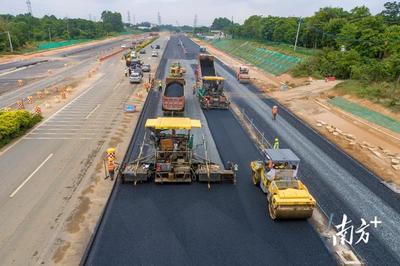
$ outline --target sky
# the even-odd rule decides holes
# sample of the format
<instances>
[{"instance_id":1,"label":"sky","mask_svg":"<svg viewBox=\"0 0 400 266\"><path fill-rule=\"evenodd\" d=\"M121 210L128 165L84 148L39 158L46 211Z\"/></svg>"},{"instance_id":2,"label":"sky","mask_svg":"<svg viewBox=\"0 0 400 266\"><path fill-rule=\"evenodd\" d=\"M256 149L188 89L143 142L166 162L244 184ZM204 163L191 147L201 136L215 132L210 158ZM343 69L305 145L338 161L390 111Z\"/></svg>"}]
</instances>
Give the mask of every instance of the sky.
<instances>
[{"instance_id":1,"label":"sky","mask_svg":"<svg viewBox=\"0 0 400 266\"><path fill-rule=\"evenodd\" d=\"M197 25L204 25L209 26L215 17L219 17L224 16L234 20L236 22L241 23L248 17L252 15L297 16L309 16L322 7L341 7L348 11L356 6L366 5L373 14L379 13L383 8L383 4L390 0L275 0L161 0L31 0L33 16L41 17L47 14L52 14L58 17L80 18L96 20L100 19L100 15L103 10L117 11L121 13L125 22L127 22L127 13L130 11L131 23L135 17L136 22L148 21L153 23L157 23L157 12L160 12L161 20L162 24L166 24L193 25L195 14L197 14ZM8 13L13 15L27 12L26 0L0 0L0 14Z\"/></svg>"}]
</instances>

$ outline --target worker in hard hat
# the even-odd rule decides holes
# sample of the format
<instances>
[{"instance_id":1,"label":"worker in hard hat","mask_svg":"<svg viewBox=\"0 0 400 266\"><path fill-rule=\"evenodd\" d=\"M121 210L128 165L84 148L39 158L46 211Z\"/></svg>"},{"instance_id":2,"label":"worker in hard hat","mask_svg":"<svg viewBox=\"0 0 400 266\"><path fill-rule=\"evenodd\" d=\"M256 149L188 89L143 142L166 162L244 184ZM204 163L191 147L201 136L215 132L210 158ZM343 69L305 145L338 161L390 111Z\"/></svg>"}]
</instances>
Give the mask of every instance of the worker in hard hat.
<instances>
[{"instance_id":1,"label":"worker in hard hat","mask_svg":"<svg viewBox=\"0 0 400 266\"><path fill-rule=\"evenodd\" d=\"M197 87L195 83L192 87L193 91L193 95L197 94L196 93L196 89Z\"/></svg>"},{"instance_id":2,"label":"worker in hard hat","mask_svg":"<svg viewBox=\"0 0 400 266\"><path fill-rule=\"evenodd\" d=\"M276 120L276 117L278 113L278 106L274 105L272 108L272 119L275 120Z\"/></svg>"},{"instance_id":3,"label":"worker in hard hat","mask_svg":"<svg viewBox=\"0 0 400 266\"><path fill-rule=\"evenodd\" d=\"M279 139L277 138L275 138L274 142L273 149L279 149Z\"/></svg>"},{"instance_id":4,"label":"worker in hard hat","mask_svg":"<svg viewBox=\"0 0 400 266\"><path fill-rule=\"evenodd\" d=\"M162 90L162 84L163 86L161 79L159 82L159 86L158 86L160 93Z\"/></svg>"}]
</instances>

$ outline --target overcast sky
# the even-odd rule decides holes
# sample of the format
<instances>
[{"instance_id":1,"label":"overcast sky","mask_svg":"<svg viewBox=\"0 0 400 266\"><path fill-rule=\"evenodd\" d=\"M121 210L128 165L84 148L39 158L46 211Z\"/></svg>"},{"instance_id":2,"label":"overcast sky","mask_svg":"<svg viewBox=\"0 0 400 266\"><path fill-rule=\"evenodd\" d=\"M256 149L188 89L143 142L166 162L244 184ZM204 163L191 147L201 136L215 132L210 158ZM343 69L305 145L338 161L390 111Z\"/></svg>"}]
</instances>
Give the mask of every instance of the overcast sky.
<instances>
[{"instance_id":1,"label":"overcast sky","mask_svg":"<svg viewBox=\"0 0 400 266\"><path fill-rule=\"evenodd\" d=\"M131 22L133 22L133 16L139 22L144 21L157 22L157 12L160 11L162 23L174 24L178 21L180 25L186 24L193 25L195 13L198 18L198 25L210 25L215 17L224 16L229 18L233 17L234 21L242 23L246 18L254 14L261 15L292 16L307 16L311 15L321 7L331 6L332 7L342 7L347 10L349 10L356 6L366 5L370 9L373 14L380 12L383 8L383 4L390 0L275 0L31 0L33 15L40 17L47 14L53 14L59 17L82 18L89 19L89 17L99 20L101 12L105 10L117 11L121 13L124 21L127 21L127 12L129 9L131 16ZM8 13L12 14L27 13L26 0L0 0L0 14Z\"/></svg>"}]
</instances>

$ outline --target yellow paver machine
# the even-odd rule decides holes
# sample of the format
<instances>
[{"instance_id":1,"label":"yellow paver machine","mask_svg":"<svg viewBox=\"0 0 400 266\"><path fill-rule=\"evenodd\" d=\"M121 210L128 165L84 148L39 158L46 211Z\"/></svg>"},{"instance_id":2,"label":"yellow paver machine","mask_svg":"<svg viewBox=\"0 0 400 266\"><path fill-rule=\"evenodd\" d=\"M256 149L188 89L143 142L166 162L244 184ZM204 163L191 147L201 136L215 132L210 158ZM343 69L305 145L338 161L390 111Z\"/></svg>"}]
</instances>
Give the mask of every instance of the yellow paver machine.
<instances>
[{"instance_id":1,"label":"yellow paver machine","mask_svg":"<svg viewBox=\"0 0 400 266\"><path fill-rule=\"evenodd\" d=\"M145 126L148 130L146 133L137 158L126 166L122 172L122 180L125 182L133 182L135 183L153 180L157 183L190 183L194 181L205 182L209 184L213 182L222 182L226 181L235 183L236 175L235 167L231 162L228 169L222 169L218 164L211 162L208 158L206 144L203 137L203 144L194 146L194 136L191 131L197 128L201 128L200 120L181 117L162 117L154 119L147 119ZM205 158L201 158L194 150L199 148L200 145L203 149ZM148 138L146 136L149 131L150 134ZM145 147L150 148L144 152Z\"/></svg>"},{"instance_id":2,"label":"yellow paver machine","mask_svg":"<svg viewBox=\"0 0 400 266\"><path fill-rule=\"evenodd\" d=\"M265 160L251 161L252 178L253 184L260 187L263 192L267 194L268 206L269 214L272 219L306 219L312 216L313 211L316 205L316 201L310 193L307 188L297 177L300 160L290 149L263 149Z\"/></svg>"}]
</instances>

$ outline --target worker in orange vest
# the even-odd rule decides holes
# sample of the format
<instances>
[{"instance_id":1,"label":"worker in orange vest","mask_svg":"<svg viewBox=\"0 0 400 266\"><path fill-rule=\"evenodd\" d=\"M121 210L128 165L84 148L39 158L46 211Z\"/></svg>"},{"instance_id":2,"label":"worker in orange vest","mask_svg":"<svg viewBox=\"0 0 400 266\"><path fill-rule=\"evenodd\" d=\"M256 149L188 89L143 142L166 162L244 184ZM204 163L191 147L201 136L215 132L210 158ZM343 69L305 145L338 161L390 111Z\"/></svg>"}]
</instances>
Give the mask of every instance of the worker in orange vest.
<instances>
[{"instance_id":1,"label":"worker in orange vest","mask_svg":"<svg viewBox=\"0 0 400 266\"><path fill-rule=\"evenodd\" d=\"M276 117L278 113L278 108L276 105L272 107L272 119L275 120L276 120Z\"/></svg>"},{"instance_id":2,"label":"worker in orange vest","mask_svg":"<svg viewBox=\"0 0 400 266\"><path fill-rule=\"evenodd\" d=\"M115 171L115 164L113 160L108 160L107 164L107 168L110 179L113 180Z\"/></svg>"}]
</instances>

